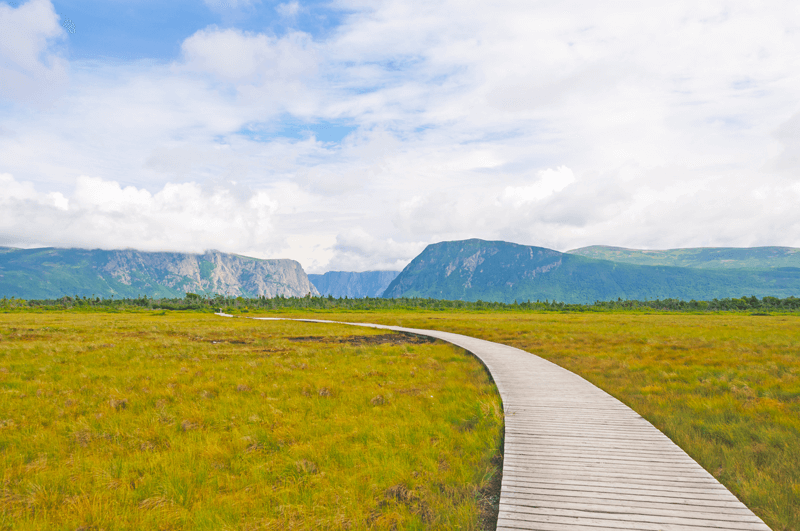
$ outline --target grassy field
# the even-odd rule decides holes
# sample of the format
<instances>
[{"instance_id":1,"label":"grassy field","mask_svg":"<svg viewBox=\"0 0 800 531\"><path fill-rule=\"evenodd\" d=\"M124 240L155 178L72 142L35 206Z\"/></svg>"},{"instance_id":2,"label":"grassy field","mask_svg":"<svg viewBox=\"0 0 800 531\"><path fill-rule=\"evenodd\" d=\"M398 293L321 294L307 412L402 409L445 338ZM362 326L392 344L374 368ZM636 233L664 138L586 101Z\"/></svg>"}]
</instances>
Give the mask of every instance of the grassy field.
<instances>
[{"instance_id":1,"label":"grassy field","mask_svg":"<svg viewBox=\"0 0 800 531\"><path fill-rule=\"evenodd\" d=\"M384 332L333 325L233 320L195 313L22 313L0 314L0 464L3 474L0 508L4 528L35 529L164 529L399 528L477 528L481 503L494 472L500 424L500 402L476 362L445 345L384 338ZM800 317L792 315L613 313L522 313L407 311L282 313L271 314L379 323L454 331L520 347L573 370L625 402L667 434L777 531L800 530Z\"/></svg>"},{"instance_id":2,"label":"grassy field","mask_svg":"<svg viewBox=\"0 0 800 531\"><path fill-rule=\"evenodd\" d=\"M544 357L583 376L636 410L672 439L735 494L776 531L800 530L800 315L765 316L742 314L573 313L569 314L538 313L352 312L315 312L315 318L357 322L371 322L451 331L512 345ZM286 312L281 315L310 316Z\"/></svg>"},{"instance_id":3,"label":"grassy field","mask_svg":"<svg viewBox=\"0 0 800 531\"><path fill-rule=\"evenodd\" d=\"M25 312L0 314L0 529L28 530L215 529L481 529L491 514L491 488L497 486L502 425L501 403L492 382L478 360L449 345L408 336L343 326L225 319L202 313L162 312L101 313Z\"/></svg>"}]
</instances>

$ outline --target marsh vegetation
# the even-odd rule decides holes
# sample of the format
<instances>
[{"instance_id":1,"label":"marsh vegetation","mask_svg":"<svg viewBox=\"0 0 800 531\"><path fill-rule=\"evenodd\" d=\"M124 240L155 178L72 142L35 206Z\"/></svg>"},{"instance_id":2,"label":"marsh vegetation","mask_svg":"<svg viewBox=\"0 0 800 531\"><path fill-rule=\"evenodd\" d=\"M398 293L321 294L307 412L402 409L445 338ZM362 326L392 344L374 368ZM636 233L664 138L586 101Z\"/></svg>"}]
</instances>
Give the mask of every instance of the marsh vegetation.
<instances>
[{"instance_id":1,"label":"marsh vegetation","mask_svg":"<svg viewBox=\"0 0 800 531\"><path fill-rule=\"evenodd\" d=\"M198 313L161 312L103 313L3 313L0 324L0 528L17 530L216 529L480 529L491 516L491 491L500 471L502 406L491 380L477 359L449 345L410 336L332 325L234 320Z\"/></svg>"},{"instance_id":2,"label":"marsh vegetation","mask_svg":"<svg viewBox=\"0 0 800 531\"><path fill-rule=\"evenodd\" d=\"M698 314L623 312L568 313L542 312L381 312L315 313L316 318L358 322L369 322L450 331L518 347L554 362L578 374L624 402L660 429L727 487L775 531L800 530L800 317L792 314L768 316L739 313Z\"/></svg>"},{"instance_id":3,"label":"marsh vegetation","mask_svg":"<svg viewBox=\"0 0 800 531\"><path fill-rule=\"evenodd\" d=\"M71 311L19 308L3 315L0 337L0 435L4 484L0 501L5 526L19 519L31 530L56 520L95 529L115 529L106 517L109 509L128 515L118 529L142 526L181 529L226 528L391 528L480 527L481 509L490 506L487 487L499 477L498 447L501 428L500 401L477 361L446 345L373 330L336 325L223 319L201 312L112 312L77 306ZM284 307L267 313L246 304L229 306L241 316L263 315L377 323L452 331L520 347L574 371L631 406L682 447L776 531L800 530L800 318L796 314L754 315L752 311L696 314L652 311L560 311L483 310L473 304L465 310L386 309L377 311Z\"/></svg>"}]
</instances>

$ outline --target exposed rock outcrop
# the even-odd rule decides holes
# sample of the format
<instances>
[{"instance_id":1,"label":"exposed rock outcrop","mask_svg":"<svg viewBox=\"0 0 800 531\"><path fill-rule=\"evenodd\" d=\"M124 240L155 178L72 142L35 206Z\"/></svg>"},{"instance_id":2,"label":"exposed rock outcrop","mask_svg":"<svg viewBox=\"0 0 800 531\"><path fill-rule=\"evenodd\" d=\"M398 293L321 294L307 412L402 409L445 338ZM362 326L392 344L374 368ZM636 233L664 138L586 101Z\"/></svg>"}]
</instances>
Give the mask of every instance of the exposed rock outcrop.
<instances>
[{"instance_id":1,"label":"exposed rock outcrop","mask_svg":"<svg viewBox=\"0 0 800 531\"><path fill-rule=\"evenodd\" d=\"M308 294L319 295L298 262L287 259L263 260L215 251L200 254L161 252L146 252L134 250L91 250L46 248L25 250L16 249L0 254L0 296L13 296L23 298L57 298L65 295L131 297L142 295L153 297L182 297L188 292L210 295L217 294L248 297L259 296L273 297L277 295L301 297Z\"/></svg>"},{"instance_id":2,"label":"exposed rock outcrop","mask_svg":"<svg viewBox=\"0 0 800 531\"><path fill-rule=\"evenodd\" d=\"M417 297L462 300L502 301L551 300L578 303L592 303L598 300L625 299L651 300L668 298L706 300L755 295L783 297L800 295L800 268L792 267L705 269L634 264L594 259L544 248L521 245L507 242L472 240L444 242L430 245L405 268L387 288L384 297ZM758 257L761 265L768 264L761 248L738 252L753 263L751 254ZM785 265L790 258L786 251L776 265ZM706 253L717 257L721 252L711 249Z\"/></svg>"}]
</instances>

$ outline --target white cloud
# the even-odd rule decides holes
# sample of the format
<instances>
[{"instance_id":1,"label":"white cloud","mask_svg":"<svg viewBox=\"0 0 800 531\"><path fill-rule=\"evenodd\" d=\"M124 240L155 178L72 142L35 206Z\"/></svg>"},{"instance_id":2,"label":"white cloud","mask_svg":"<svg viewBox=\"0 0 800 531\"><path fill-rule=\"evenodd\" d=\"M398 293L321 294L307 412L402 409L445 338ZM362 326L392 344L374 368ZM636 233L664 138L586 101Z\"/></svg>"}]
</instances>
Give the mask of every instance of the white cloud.
<instances>
[{"instance_id":1,"label":"white cloud","mask_svg":"<svg viewBox=\"0 0 800 531\"><path fill-rule=\"evenodd\" d=\"M539 172L538 180L533 184L517 187L506 187L504 195L506 200L517 206L527 202L538 201L559 192L571 184L575 182L575 177L571 169L565 166L560 166L555 169L547 169Z\"/></svg>"},{"instance_id":2,"label":"white cloud","mask_svg":"<svg viewBox=\"0 0 800 531\"><path fill-rule=\"evenodd\" d=\"M799 13L795 2L777 1L767 7L743 1L600 4L583 0L555 3L495 2L491 8L451 0L417 3L398 0L338 1L342 24L319 36L293 31L289 19L276 35L213 26L199 29L184 42L175 63L79 61L67 65L56 52L61 33L49 2L34 0L15 10L0 5L1 21L26 38L11 68L9 41L0 31L0 80L6 68L25 73L0 98L18 98L70 73L70 88L47 113L14 107L0 111L0 173L5 173L0 228L3 240L93 246L124 246L194 250L212 247L262 256L295 254L311 271L400 268L429 242L478 236L565 249L596 243L653 247L772 244L800 246L799 182L800 36L792 27ZM292 133L317 123L346 124L355 128L338 144ZM316 7L289 1L274 8L287 19ZM214 9L258 9L256 2L207 2Z\"/></svg>"},{"instance_id":3,"label":"white cloud","mask_svg":"<svg viewBox=\"0 0 800 531\"><path fill-rule=\"evenodd\" d=\"M16 201L36 200L37 195L36 191L32 183L28 182L18 182L9 174L0 174L0 190L2 190L2 195L0 195L0 200L5 202Z\"/></svg>"},{"instance_id":4,"label":"white cloud","mask_svg":"<svg viewBox=\"0 0 800 531\"><path fill-rule=\"evenodd\" d=\"M324 233L312 233L296 234L286 238L286 246L269 258L290 258L299 261L303 266L306 273L323 273L328 270L326 266L334 255L333 246L335 244L336 238L334 234Z\"/></svg>"},{"instance_id":5,"label":"white cloud","mask_svg":"<svg viewBox=\"0 0 800 531\"><path fill-rule=\"evenodd\" d=\"M69 209L69 201L62 193L58 192L50 192L45 196L51 201L52 205L61 210L65 211Z\"/></svg>"},{"instance_id":6,"label":"white cloud","mask_svg":"<svg viewBox=\"0 0 800 531\"><path fill-rule=\"evenodd\" d=\"M283 80L307 77L316 73L317 60L310 36L301 32L292 32L280 38L269 37L263 34L253 34L234 29L219 29L214 27L198 31L183 42L184 68L208 73L222 79L239 83L262 84Z\"/></svg>"},{"instance_id":7,"label":"white cloud","mask_svg":"<svg viewBox=\"0 0 800 531\"><path fill-rule=\"evenodd\" d=\"M300 5L297 0L293 0L286 3L278 4L275 9L282 17L289 18L296 16L300 10Z\"/></svg>"},{"instance_id":8,"label":"white cloud","mask_svg":"<svg viewBox=\"0 0 800 531\"><path fill-rule=\"evenodd\" d=\"M65 37L67 33L58 24L58 16L49 0L30 0L15 8L0 2L0 81L0 99L6 98L14 100L46 105L65 88L68 81L68 65L59 46L59 41Z\"/></svg>"},{"instance_id":9,"label":"white cloud","mask_svg":"<svg viewBox=\"0 0 800 531\"><path fill-rule=\"evenodd\" d=\"M408 262L423 250L427 243L422 242L397 242L390 238L386 239L379 239L359 226L339 234L333 247L334 254L326 265L325 270L351 271L378 270L402 270Z\"/></svg>"},{"instance_id":10,"label":"white cloud","mask_svg":"<svg viewBox=\"0 0 800 531\"><path fill-rule=\"evenodd\" d=\"M194 183L168 183L155 193L95 177L80 176L76 181L73 193L69 198L60 193L39 193L32 183L18 181L8 174L0 174L0 242L7 245L36 243L42 245L113 248L132 247L145 250L178 250L200 252L210 248L234 252L240 249L261 250L261 254L277 251L285 245L283 237L274 232L273 219L277 205L265 191L258 191L242 194L229 187L218 187L208 190Z\"/></svg>"}]
</instances>

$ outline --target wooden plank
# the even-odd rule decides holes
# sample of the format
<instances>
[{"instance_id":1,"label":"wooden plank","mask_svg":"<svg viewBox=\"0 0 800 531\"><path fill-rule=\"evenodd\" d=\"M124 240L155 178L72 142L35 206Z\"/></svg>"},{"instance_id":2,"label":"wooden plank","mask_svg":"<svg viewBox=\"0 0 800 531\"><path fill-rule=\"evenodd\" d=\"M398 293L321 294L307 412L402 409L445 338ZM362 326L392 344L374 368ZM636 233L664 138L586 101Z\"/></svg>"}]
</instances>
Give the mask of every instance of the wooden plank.
<instances>
[{"instance_id":1,"label":"wooden plank","mask_svg":"<svg viewBox=\"0 0 800 531\"><path fill-rule=\"evenodd\" d=\"M685 503L691 505L711 505L735 507L742 505L740 501L731 495L712 493L681 493L673 491L660 491L653 490L634 492L629 490L601 487L596 486L590 481L580 488L559 487L528 483L512 477L507 478L503 476L503 489L521 494L528 494L547 495L577 498L592 498L612 500L629 500L633 501Z\"/></svg>"},{"instance_id":2,"label":"wooden plank","mask_svg":"<svg viewBox=\"0 0 800 531\"><path fill-rule=\"evenodd\" d=\"M759 519L751 514L747 514L748 510L744 507L735 512L728 508L723 507L693 506L682 504L627 501L624 505L603 500L588 502L580 500L568 500L552 499L544 497L531 498L527 497L509 497L501 503L513 507L543 507L613 513L643 514L661 516L669 516L699 518L716 518L721 521L752 522L758 523Z\"/></svg>"},{"instance_id":3,"label":"wooden plank","mask_svg":"<svg viewBox=\"0 0 800 531\"><path fill-rule=\"evenodd\" d=\"M644 454L627 451L616 451L612 450L604 452L588 450L581 451L570 450L559 448L540 448L534 451L527 451L523 449L519 452L515 452L508 451L504 452L504 459L508 461L510 459L524 459L537 458L544 459L603 458L607 462L611 463L619 461L629 462L652 463L673 463L682 465L686 464L691 466L692 462L688 459L684 460L677 457L665 456L659 453Z\"/></svg>"},{"instance_id":4,"label":"wooden plank","mask_svg":"<svg viewBox=\"0 0 800 531\"><path fill-rule=\"evenodd\" d=\"M535 475L547 471L559 470L564 472L593 473L599 474L608 473L618 473L623 470L627 473L657 477L665 477L674 479L704 482L712 482L716 480L711 476L707 476L683 465L672 467L663 463L648 464L636 461L629 461L621 459L603 461L595 459L588 461L577 456L573 461L566 459L557 459L546 456L538 458L530 457L523 459L505 456L504 461L505 467L522 475Z\"/></svg>"},{"instance_id":5,"label":"wooden plank","mask_svg":"<svg viewBox=\"0 0 800 531\"><path fill-rule=\"evenodd\" d=\"M527 443L524 447L521 446L518 453L516 448L512 449L512 456L514 451L521 455L528 451L525 447L530 447L535 448L535 453L538 455L549 453L562 453L567 454L578 453L590 455L597 453L601 453L609 455L624 455L648 457L662 457L666 459L683 460L687 459L694 462L688 455L681 451L661 450L642 448L597 448L584 444L566 444L571 441L560 440L561 444L553 444L544 438L522 438L517 441L523 441ZM571 442L581 442L572 440Z\"/></svg>"},{"instance_id":6,"label":"wooden plank","mask_svg":"<svg viewBox=\"0 0 800 531\"><path fill-rule=\"evenodd\" d=\"M704 492L711 493L717 492L724 493L724 490L715 488L715 483L708 481L701 481L673 476L660 476L644 474L635 474L624 470L617 473L610 473L599 471L578 472L571 470L553 468L534 471L521 470L510 467L504 469L504 477L512 478L517 482L528 482L558 478L589 481L593 483L600 482L613 482L617 483L624 482L644 484L658 484L662 486L672 486L678 488L692 488L693 490L704 489Z\"/></svg>"},{"instance_id":7,"label":"wooden plank","mask_svg":"<svg viewBox=\"0 0 800 531\"><path fill-rule=\"evenodd\" d=\"M714 487L705 483L698 484L693 482L680 482L646 479L629 479L621 480L616 478L610 479L594 478L590 476L565 477L559 474L547 476L543 475L535 477L523 477L516 479L532 487L539 485L562 485L566 488L577 487L590 484L598 488L614 488L627 489L635 493L646 494L650 491L667 492L672 491L687 494L719 494L728 495L727 489ZM512 479L515 475L515 471L509 469L507 476Z\"/></svg>"},{"instance_id":8,"label":"wooden plank","mask_svg":"<svg viewBox=\"0 0 800 531\"><path fill-rule=\"evenodd\" d=\"M517 515L524 520L528 515L545 516L577 517L584 518L588 516L600 520L610 520L616 522L630 522L635 523L646 522L663 525L667 524L738 530L748 530L759 529L762 524L760 520L748 521L738 518L722 520L719 515L708 514L702 515L685 512L676 515L653 514L634 509L630 512L595 510L584 507L579 509L567 508L516 506L501 502L501 509Z\"/></svg>"},{"instance_id":9,"label":"wooden plank","mask_svg":"<svg viewBox=\"0 0 800 531\"><path fill-rule=\"evenodd\" d=\"M685 492L694 492L694 495L703 498L707 496L717 496L721 499L726 499L729 493L721 489L713 488L713 483L634 475L622 472L616 475L604 474L577 474L559 470L551 471L544 471L536 475L522 474L514 470L508 470L503 477L507 484L523 486L539 481L547 481L553 479L570 479L576 481L584 481L592 484L601 483L635 483L667 486L685 489L692 489ZM695 491L705 488L702 495Z\"/></svg>"},{"instance_id":10,"label":"wooden plank","mask_svg":"<svg viewBox=\"0 0 800 531\"><path fill-rule=\"evenodd\" d=\"M448 332L363 323L340 323L428 336L449 342L470 352L482 361L491 374L501 396L505 413L504 464L497 530L576 531L633 530L648 531L769 531L768 527L731 493L668 438L627 406L582 378L548 361L516 348ZM323 320L301 319L306 322L331 323ZM255 318L275 321L281 318Z\"/></svg>"},{"instance_id":11,"label":"wooden plank","mask_svg":"<svg viewBox=\"0 0 800 531\"><path fill-rule=\"evenodd\" d=\"M561 499L544 497L532 499L512 496L503 502L509 506L555 508L603 512L608 513L647 514L666 516L699 517L707 519L715 519L719 521L730 521L759 523L758 519L747 513L747 508L734 511L730 508L647 502L628 502L621 504L606 500L579 500Z\"/></svg>"},{"instance_id":12,"label":"wooden plank","mask_svg":"<svg viewBox=\"0 0 800 531\"><path fill-rule=\"evenodd\" d=\"M551 509L539 509L534 512L522 512L512 511L507 507L501 505L500 514L511 520L535 522L573 523L579 525L612 525L616 529L627 529L660 531L693 529L718 530L760 531L769 529L762 522L737 522L697 519L685 519L643 515L611 514L600 512Z\"/></svg>"},{"instance_id":13,"label":"wooden plank","mask_svg":"<svg viewBox=\"0 0 800 531\"><path fill-rule=\"evenodd\" d=\"M648 479L605 479L583 475L570 478L560 474L531 476L518 476L514 470L509 468L506 475L510 479L518 481L526 486L535 487L539 485L546 485L553 486L562 485L566 488L581 487L591 485L595 488L613 488L626 489L634 493L647 494L652 491L665 493L670 492L698 495L711 494L716 492L727 496L727 489L715 487L705 483L698 484L693 482L680 482Z\"/></svg>"}]
</instances>

